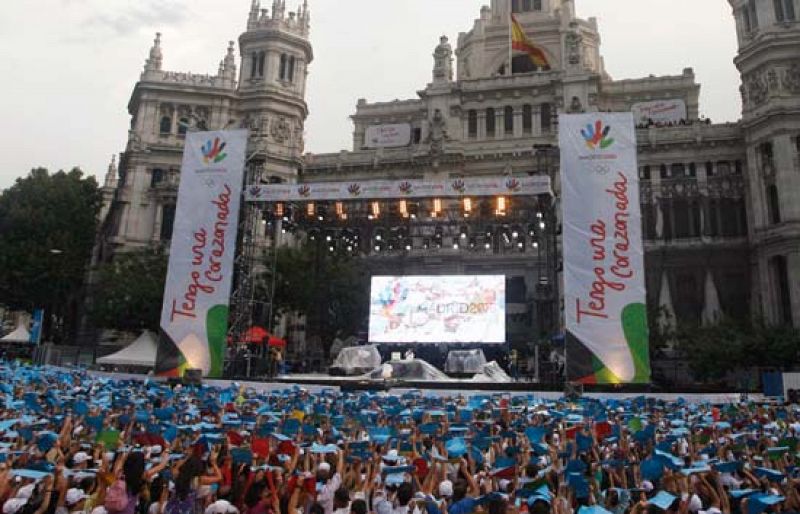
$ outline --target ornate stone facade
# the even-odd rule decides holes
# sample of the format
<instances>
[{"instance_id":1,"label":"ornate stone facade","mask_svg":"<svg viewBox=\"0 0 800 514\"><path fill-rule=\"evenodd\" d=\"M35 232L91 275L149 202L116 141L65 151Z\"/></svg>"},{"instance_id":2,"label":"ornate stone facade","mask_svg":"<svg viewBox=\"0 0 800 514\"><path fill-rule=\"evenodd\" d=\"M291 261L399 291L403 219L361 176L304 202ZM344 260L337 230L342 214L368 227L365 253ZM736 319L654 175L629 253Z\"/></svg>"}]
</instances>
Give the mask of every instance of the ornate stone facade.
<instances>
[{"instance_id":1,"label":"ornate stone facade","mask_svg":"<svg viewBox=\"0 0 800 514\"><path fill-rule=\"evenodd\" d=\"M104 191L110 201L101 254L169 239L182 148L182 131L194 128L249 127L270 171L259 180L294 179L301 168L306 182L392 177L431 178L551 172L558 194L557 160L540 160L536 153L557 143L557 115L562 112L627 111L636 103L680 98L687 106L685 123L637 129L649 304L690 323L710 322L722 315L764 317L772 322L800 324L800 67L796 49L800 46L800 23L776 23L771 0L730 0L736 17L740 49L736 62L742 76L743 119L736 123L716 124L700 119L699 90L691 67L676 75L614 81L604 69L597 20L576 18L573 0L542 0L540 10L515 13L530 38L543 48L550 68L520 71L517 60L508 58L508 2L495 0L482 9L471 30L459 35L455 50L444 36L434 47L432 81L412 99L375 103L359 100L353 117L353 148L333 154L302 154L306 74L313 53L308 42L309 14L306 5L286 17L284 1L274 0L271 15L255 1L240 41L241 62L238 80L232 45L214 77L162 71L161 39L158 35L128 107L133 119L128 146ZM519 324L509 329L518 342L532 340L539 271L545 263L533 253L493 256L446 250L416 253L403 263L403 272L456 273L501 272L524 281L526 292L510 310ZM413 141L405 148L366 149L364 139L369 125L410 123ZM761 26L745 28L744 9L756 8Z\"/></svg>"}]
</instances>

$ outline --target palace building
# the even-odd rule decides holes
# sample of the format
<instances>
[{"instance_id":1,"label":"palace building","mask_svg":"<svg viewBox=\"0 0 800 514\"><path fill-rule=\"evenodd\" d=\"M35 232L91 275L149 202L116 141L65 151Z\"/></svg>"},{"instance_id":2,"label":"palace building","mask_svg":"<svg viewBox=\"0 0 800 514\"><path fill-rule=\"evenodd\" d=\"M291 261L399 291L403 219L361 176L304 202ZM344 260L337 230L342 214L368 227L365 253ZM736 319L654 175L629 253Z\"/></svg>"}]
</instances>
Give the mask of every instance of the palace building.
<instances>
[{"instance_id":1,"label":"palace building","mask_svg":"<svg viewBox=\"0 0 800 514\"><path fill-rule=\"evenodd\" d=\"M431 81L406 100L379 102L358 101L353 116L353 147L334 154L305 154L302 128L308 112L304 94L313 56L309 35L311 14L305 2L294 12L287 12L284 0L275 0L268 11L255 0L237 49L232 41L214 77L164 70L161 38L157 36L128 106L132 118L128 144L116 165L112 163L105 181L106 217L97 254L100 260L127 249L166 242L171 238L184 135L188 129L244 127L251 129L252 151L259 156L255 179L263 183L401 179L436 179L507 175L550 174L558 202L558 114L597 111L633 111L636 117L648 304L664 323L713 323L723 316L763 318L771 323L800 326L800 53L800 0L730 0L740 49L732 64L741 72L742 119L735 123L715 124L701 116L700 87L690 67L671 75L628 79L612 78L605 70L601 34L597 19L578 19L573 0L493 0L481 10L472 27L453 42L443 36L433 49ZM559 252L546 256L530 247L523 252L420 247L417 251L369 256L378 268L409 274L468 274L499 271L509 277L508 339L515 344L529 343L547 308L558 305L558 288L542 286L560 279L542 271ZM512 12L524 34L542 55L536 60L524 51L508 51ZM378 142L375 132L390 126L398 137Z\"/></svg>"}]
</instances>

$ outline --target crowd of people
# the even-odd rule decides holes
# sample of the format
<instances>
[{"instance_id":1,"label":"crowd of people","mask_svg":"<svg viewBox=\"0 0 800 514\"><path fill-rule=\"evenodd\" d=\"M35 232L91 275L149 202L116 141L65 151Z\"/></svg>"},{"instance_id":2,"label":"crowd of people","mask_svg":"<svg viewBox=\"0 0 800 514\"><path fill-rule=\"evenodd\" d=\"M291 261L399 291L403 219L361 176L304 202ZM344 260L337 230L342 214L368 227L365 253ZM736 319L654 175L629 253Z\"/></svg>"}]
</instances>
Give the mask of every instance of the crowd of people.
<instances>
[{"instance_id":1,"label":"crowd of people","mask_svg":"<svg viewBox=\"0 0 800 514\"><path fill-rule=\"evenodd\" d=\"M119 381L78 370L34 367L0 362L4 402L0 403L0 500L3 514L176 514L180 513L309 514L630 514L756 514L800 511L797 438L800 434L800 410L796 404L744 401L722 404L646 398L545 400L532 395L481 394L465 392L458 396L430 395L417 390L396 394L321 390L313 393L297 387L282 390L258 389L232 384L221 387L171 385L151 379Z\"/></svg>"}]
</instances>

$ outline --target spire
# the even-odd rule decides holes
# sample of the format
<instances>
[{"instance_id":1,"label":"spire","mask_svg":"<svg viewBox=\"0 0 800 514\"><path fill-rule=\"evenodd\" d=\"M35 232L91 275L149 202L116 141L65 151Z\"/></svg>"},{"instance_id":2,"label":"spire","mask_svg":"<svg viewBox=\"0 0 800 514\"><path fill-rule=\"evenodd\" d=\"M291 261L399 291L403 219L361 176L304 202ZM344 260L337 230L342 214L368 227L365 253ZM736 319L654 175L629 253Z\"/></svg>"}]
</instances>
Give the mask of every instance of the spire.
<instances>
[{"instance_id":1,"label":"spire","mask_svg":"<svg viewBox=\"0 0 800 514\"><path fill-rule=\"evenodd\" d=\"M251 8L248 19L248 29L252 28L258 23L260 10L260 0L253 0L252 3Z\"/></svg>"},{"instance_id":2,"label":"spire","mask_svg":"<svg viewBox=\"0 0 800 514\"><path fill-rule=\"evenodd\" d=\"M104 187L111 188L116 187L117 175L116 159L116 155L112 155L112 158L107 170L104 183Z\"/></svg>"},{"instance_id":3,"label":"spire","mask_svg":"<svg viewBox=\"0 0 800 514\"><path fill-rule=\"evenodd\" d=\"M280 20L284 19L285 9L285 0L273 0L272 15L273 19Z\"/></svg>"},{"instance_id":4,"label":"spire","mask_svg":"<svg viewBox=\"0 0 800 514\"><path fill-rule=\"evenodd\" d=\"M163 57L161 47L161 34L159 31L154 39L154 43L150 50L149 57L146 62L145 67L145 72L152 71L161 71Z\"/></svg>"},{"instance_id":5,"label":"spire","mask_svg":"<svg viewBox=\"0 0 800 514\"><path fill-rule=\"evenodd\" d=\"M224 60L221 64L221 70L220 75L226 79L232 81L236 80L236 68L235 45L235 41L229 41L229 45Z\"/></svg>"}]
</instances>

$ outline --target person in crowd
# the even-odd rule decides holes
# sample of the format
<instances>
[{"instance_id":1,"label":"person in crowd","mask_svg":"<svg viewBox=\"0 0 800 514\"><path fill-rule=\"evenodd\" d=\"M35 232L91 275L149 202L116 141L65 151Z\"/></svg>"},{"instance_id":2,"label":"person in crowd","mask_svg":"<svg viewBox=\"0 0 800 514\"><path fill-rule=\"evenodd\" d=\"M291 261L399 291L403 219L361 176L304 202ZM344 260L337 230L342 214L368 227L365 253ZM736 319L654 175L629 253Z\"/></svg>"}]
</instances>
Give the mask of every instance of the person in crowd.
<instances>
[{"instance_id":1,"label":"person in crowd","mask_svg":"<svg viewBox=\"0 0 800 514\"><path fill-rule=\"evenodd\" d=\"M263 392L241 387L170 387L152 379L116 381L92 376L84 371L44 369L0 361L5 401L0 403L0 509L3 514L610 514L771 514L800 512L800 407L794 402L755 401L733 396L696 402L659 400L654 398L550 400L500 394L425 395L412 391L399 396L324 391L314 394L299 388Z\"/></svg>"}]
</instances>

